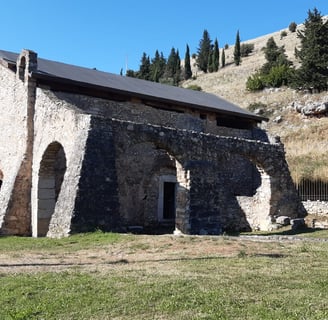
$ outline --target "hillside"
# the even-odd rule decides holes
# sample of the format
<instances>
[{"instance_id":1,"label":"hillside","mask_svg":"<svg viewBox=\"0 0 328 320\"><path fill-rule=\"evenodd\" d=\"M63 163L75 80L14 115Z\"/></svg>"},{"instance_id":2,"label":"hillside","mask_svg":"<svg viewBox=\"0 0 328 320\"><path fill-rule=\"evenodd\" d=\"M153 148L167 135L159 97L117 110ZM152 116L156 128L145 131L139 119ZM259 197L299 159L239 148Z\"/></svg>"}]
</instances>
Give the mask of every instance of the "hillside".
<instances>
[{"instance_id":1,"label":"hillside","mask_svg":"<svg viewBox=\"0 0 328 320\"><path fill-rule=\"evenodd\" d=\"M294 181L298 181L303 177L328 181L328 143L326 139L328 132L328 117L315 117L309 118L297 113L291 105L294 102L304 103L310 101L328 101L328 93L310 94L295 91L288 88L268 89L255 93L251 93L246 90L246 79L266 62L262 49L269 38L273 37L278 46L285 46L287 57L297 66L294 54L294 50L299 44L297 32L291 33L288 28L244 42L254 44L254 51L250 56L243 58L240 66L234 66L233 61L233 46L225 50L226 58L226 66L215 73L205 73L198 71L194 61L192 60L194 80L185 81L182 86L199 85L203 91L216 94L244 108L248 108L251 104L262 104L266 116L271 120L262 127L266 129L273 135L279 135L285 146L287 159ZM287 31L287 36L281 38L281 31ZM299 24L298 29L303 27Z\"/></svg>"}]
</instances>

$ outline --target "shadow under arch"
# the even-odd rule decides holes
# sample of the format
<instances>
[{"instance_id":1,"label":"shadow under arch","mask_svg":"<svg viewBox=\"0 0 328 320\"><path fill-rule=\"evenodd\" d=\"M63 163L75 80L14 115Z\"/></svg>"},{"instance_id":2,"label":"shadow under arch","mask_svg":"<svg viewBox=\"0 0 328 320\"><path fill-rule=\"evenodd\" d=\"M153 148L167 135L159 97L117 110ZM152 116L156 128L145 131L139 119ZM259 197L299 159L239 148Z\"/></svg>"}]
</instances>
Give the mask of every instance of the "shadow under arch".
<instances>
[{"instance_id":1,"label":"shadow under arch","mask_svg":"<svg viewBox=\"0 0 328 320\"><path fill-rule=\"evenodd\" d=\"M47 147L41 159L38 177L38 196L37 219L37 236L41 237L46 236L49 230L49 225L54 211L66 170L66 158L63 146L58 142L52 142Z\"/></svg>"}]
</instances>

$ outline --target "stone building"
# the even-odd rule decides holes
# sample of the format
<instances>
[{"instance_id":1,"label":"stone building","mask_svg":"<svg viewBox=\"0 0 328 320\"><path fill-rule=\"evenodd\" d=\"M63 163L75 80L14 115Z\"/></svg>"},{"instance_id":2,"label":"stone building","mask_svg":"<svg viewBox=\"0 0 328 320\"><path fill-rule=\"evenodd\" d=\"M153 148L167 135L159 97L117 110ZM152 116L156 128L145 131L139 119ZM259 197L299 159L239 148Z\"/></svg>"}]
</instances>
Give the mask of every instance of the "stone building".
<instances>
[{"instance_id":1,"label":"stone building","mask_svg":"<svg viewBox=\"0 0 328 320\"><path fill-rule=\"evenodd\" d=\"M0 50L0 121L2 130L0 148L0 229L2 234L9 234L57 237L97 229L119 231L140 230L151 233L179 231L188 234L219 234L225 231L268 229L277 216L285 215L293 218L305 216L305 212L293 186L285 159L283 146L278 139L272 139L257 125L266 120L213 95L112 74L38 58L35 52L24 50L19 54Z\"/></svg>"}]
</instances>

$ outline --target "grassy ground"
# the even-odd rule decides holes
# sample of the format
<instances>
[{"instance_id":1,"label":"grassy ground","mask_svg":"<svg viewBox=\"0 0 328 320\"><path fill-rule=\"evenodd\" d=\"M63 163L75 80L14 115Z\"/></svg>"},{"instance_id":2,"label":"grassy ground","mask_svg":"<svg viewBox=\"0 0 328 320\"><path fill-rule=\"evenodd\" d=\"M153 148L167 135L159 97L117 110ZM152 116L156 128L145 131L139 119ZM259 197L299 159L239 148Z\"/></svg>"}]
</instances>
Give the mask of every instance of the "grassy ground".
<instances>
[{"instance_id":1,"label":"grassy ground","mask_svg":"<svg viewBox=\"0 0 328 320\"><path fill-rule=\"evenodd\" d=\"M258 240L235 237L192 237L125 235L99 233L79 235L59 240L6 237L0 238L0 319L276 319L328 319L328 281L327 276L328 242L313 240L318 237L328 239L328 231L319 231L296 235L307 240L276 240L263 236ZM281 235L289 234L286 229Z\"/></svg>"}]
</instances>

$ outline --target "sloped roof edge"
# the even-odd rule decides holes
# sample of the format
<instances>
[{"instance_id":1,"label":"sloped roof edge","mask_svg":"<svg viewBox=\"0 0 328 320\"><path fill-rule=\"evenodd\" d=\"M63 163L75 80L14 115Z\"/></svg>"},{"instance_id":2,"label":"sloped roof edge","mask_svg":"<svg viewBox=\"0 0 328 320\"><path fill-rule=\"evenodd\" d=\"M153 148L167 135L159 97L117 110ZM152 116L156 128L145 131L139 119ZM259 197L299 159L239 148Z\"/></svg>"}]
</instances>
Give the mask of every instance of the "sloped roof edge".
<instances>
[{"instance_id":1,"label":"sloped roof edge","mask_svg":"<svg viewBox=\"0 0 328 320\"><path fill-rule=\"evenodd\" d=\"M40 81L49 80L59 83L64 83L68 86L75 85L86 88L91 88L103 91L133 96L141 98L195 108L234 116L259 122L269 120L266 118L258 116L219 97L213 94L177 87L129 77L118 75L97 70L44 59L38 57L38 64L37 71L32 72L32 76ZM11 52L0 50L0 58L11 63L16 63L19 54Z\"/></svg>"}]
</instances>

